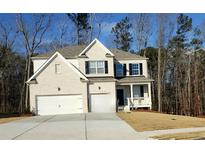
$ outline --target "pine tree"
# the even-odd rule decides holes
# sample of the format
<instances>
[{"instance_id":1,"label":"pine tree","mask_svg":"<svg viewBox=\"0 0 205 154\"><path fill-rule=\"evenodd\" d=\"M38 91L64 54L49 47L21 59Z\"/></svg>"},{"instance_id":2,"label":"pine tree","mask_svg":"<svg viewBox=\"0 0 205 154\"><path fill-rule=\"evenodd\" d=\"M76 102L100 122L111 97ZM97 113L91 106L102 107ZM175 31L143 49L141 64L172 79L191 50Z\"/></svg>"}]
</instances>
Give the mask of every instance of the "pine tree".
<instances>
[{"instance_id":1,"label":"pine tree","mask_svg":"<svg viewBox=\"0 0 205 154\"><path fill-rule=\"evenodd\" d=\"M126 17L123 19L113 27L111 33L113 33L115 37L114 41L116 45L117 48L125 51L129 51L130 49L131 43L133 40L133 38L130 32L130 28L133 26L129 23L129 19L130 18Z\"/></svg>"},{"instance_id":2,"label":"pine tree","mask_svg":"<svg viewBox=\"0 0 205 154\"><path fill-rule=\"evenodd\" d=\"M186 56L185 52L186 53L190 46L190 43L188 38L187 35L191 32L192 28L192 19L187 16L183 14L180 14L177 19L177 27L176 34L170 42L171 55L172 63L170 64L170 68L172 71L173 76L172 78L174 83L175 95L175 105L174 109L176 114L186 114L188 109L187 99L186 95L187 81L187 71L186 64L187 66Z\"/></svg>"},{"instance_id":3,"label":"pine tree","mask_svg":"<svg viewBox=\"0 0 205 154\"><path fill-rule=\"evenodd\" d=\"M90 14L86 13L68 13L67 15L69 18L74 24L76 28L77 34L76 33L77 43L78 45L83 44L87 44L89 41L88 36L91 29L91 27L89 21Z\"/></svg>"}]
</instances>

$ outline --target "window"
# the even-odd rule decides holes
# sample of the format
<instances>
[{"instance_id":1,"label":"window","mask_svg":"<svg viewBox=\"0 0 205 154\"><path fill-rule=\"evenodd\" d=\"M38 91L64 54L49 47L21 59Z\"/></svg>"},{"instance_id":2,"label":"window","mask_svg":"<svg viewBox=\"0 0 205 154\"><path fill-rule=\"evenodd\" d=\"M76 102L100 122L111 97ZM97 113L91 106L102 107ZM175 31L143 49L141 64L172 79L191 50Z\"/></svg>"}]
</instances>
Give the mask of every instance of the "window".
<instances>
[{"instance_id":1,"label":"window","mask_svg":"<svg viewBox=\"0 0 205 154\"><path fill-rule=\"evenodd\" d=\"M104 73L105 71L105 66L104 61L97 61L97 73Z\"/></svg>"},{"instance_id":2,"label":"window","mask_svg":"<svg viewBox=\"0 0 205 154\"><path fill-rule=\"evenodd\" d=\"M118 77L122 77L123 75L123 64L116 64L116 76Z\"/></svg>"},{"instance_id":3,"label":"window","mask_svg":"<svg viewBox=\"0 0 205 154\"><path fill-rule=\"evenodd\" d=\"M143 75L143 67L142 63L130 63L129 66L129 75Z\"/></svg>"},{"instance_id":4,"label":"window","mask_svg":"<svg viewBox=\"0 0 205 154\"><path fill-rule=\"evenodd\" d=\"M96 74L96 62L94 61L90 61L89 64L89 73L92 74Z\"/></svg>"},{"instance_id":5,"label":"window","mask_svg":"<svg viewBox=\"0 0 205 154\"><path fill-rule=\"evenodd\" d=\"M89 61L89 66L88 64L89 68L88 67L89 70L89 74L101 74L105 73L105 62L103 61Z\"/></svg>"},{"instance_id":6,"label":"window","mask_svg":"<svg viewBox=\"0 0 205 154\"><path fill-rule=\"evenodd\" d=\"M144 86L142 85L134 85L133 88L133 97L144 97Z\"/></svg>"},{"instance_id":7,"label":"window","mask_svg":"<svg viewBox=\"0 0 205 154\"><path fill-rule=\"evenodd\" d=\"M55 73L58 74L61 72L61 68L60 64L55 64Z\"/></svg>"},{"instance_id":8,"label":"window","mask_svg":"<svg viewBox=\"0 0 205 154\"><path fill-rule=\"evenodd\" d=\"M132 64L132 75L139 75L139 64Z\"/></svg>"}]
</instances>

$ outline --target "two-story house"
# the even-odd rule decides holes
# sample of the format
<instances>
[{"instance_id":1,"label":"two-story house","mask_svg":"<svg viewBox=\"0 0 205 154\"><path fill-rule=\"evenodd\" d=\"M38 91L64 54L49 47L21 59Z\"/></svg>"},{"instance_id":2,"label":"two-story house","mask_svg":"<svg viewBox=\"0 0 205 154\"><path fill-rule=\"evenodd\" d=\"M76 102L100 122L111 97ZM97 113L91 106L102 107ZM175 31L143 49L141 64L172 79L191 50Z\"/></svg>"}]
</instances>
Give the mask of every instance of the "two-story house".
<instances>
[{"instance_id":1,"label":"two-story house","mask_svg":"<svg viewBox=\"0 0 205 154\"><path fill-rule=\"evenodd\" d=\"M32 58L34 70L34 73L27 82L30 88L30 110L36 114L40 115L61 114L96 112L115 112L119 109L123 109L124 107L133 108L143 107L150 108L152 104L151 99L151 83L153 80L148 77L147 64L147 58L134 54L116 49L107 49L102 43L95 39L87 46L69 46L58 50L54 52L50 52L38 55Z\"/></svg>"}]
</instances>

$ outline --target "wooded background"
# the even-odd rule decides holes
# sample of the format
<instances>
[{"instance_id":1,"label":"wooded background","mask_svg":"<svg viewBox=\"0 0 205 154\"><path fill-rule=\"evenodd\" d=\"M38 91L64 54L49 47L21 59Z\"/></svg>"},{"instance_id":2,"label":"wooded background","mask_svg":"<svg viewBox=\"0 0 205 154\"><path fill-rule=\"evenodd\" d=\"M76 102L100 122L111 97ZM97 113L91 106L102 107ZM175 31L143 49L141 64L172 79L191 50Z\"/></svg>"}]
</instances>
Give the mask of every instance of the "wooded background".
<instances>
[{"instance_id":1,"label":"wooded background","mask_svg":"<svg viewBox=\"0 0 205 154\"><path fill-rule=\"evenodd\" d=\"M130 52L148 57L148 66L150 78L154 79L152 86L152 95L153 109L160 112L183 115L200 116L205 114L205 52L203 48L205 37L205 21L201 21L200 25L193 25L191 18L185 14L131 14L117 22L110 28L105 22L105 19L109 19L112 16L118 16L118 14L102 14L71 13L62 15L61 21L52 14L15 14L11 19L13 24L10 24L5 21L0 19L0 113L25 113L29 111L29 90L28 86L25 82L33 73L31 57L36 54L53 50L69 45L84 44L89 44L95 38L102 39L102 33L108 33L107 42L106 46L122 49L126 52ZM57 31L52 28L57 26Z\"/></svg>"}]
</instances>

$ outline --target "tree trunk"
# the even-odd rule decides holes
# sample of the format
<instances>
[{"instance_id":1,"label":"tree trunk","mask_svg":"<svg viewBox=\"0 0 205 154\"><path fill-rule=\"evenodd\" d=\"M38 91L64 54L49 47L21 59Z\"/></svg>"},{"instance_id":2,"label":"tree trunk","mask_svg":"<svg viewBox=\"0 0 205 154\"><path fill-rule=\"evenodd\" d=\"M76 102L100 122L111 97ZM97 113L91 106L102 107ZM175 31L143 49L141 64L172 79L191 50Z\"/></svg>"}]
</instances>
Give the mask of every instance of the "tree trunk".
<instances>
[{"instance_id":1,"label":"tree trunk","mask_svg":"<svg viewBox=\"0 0 205 154\"><path fill-rule=\"evenodd\" d=\"M25 99L25 107L26 111L29 111L29 106L30 108L29 101L29 86L30 85L26 84L26 88ZM30 78L31 64L31 58L29 53L28 59L28 63L27 72L26 81Z\"/></svg>"},{"instance_id":2,"label":"tree trunk","mask_svg":"<svg viewBox=\"0 0 205 154\"><path fill-rule=\"evenodd\" d=\"M191 112L191 76L190 78L191 74L190 70L191 64L191 56L189 53L189 59L188 72L188 102L189 114L188 112L189 116Z\"/></svg>"},{"instance_id":3,"label":"tree trunk","mask_svg":"<svg viewBox=\"0 0 205 154\"><path fill-rule=\"evenodd\" d=\"M158 74L157 83L158 97L158 112L161 112L162 111L162 107L160 106L162 106L161 103L161 68L160 70L161 66L161 49L159 46L158 53Z\"/></svg>"},{"instance_id":4,"label":"tree trunk","mask_svg":"<svg viewBox=\"0 0 205 154\"><path fill-rule=\"evenodd\" d=\"M19 110L20 114L21 113L25 112L25 108L26 110L25 106L26 102L25 104L26 100L26 96L25 98L26 94L25 96L26 92L25 94L26 90L26 84L28 73L28 67L29 61L27 56L25 69L24 73L23 82L20 95Z\"/></svg>"}]
</instances>

